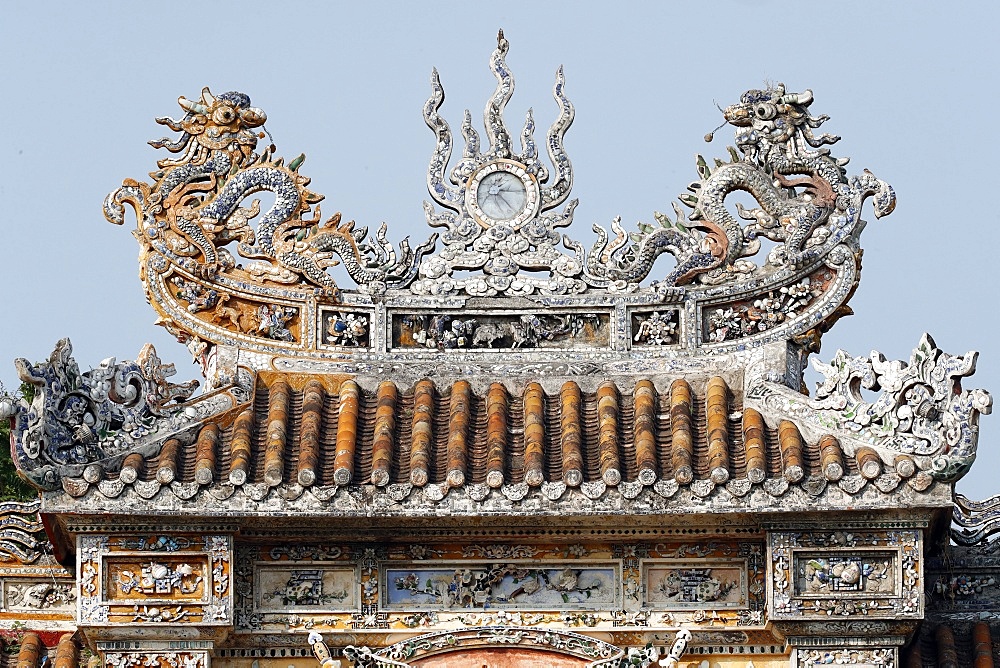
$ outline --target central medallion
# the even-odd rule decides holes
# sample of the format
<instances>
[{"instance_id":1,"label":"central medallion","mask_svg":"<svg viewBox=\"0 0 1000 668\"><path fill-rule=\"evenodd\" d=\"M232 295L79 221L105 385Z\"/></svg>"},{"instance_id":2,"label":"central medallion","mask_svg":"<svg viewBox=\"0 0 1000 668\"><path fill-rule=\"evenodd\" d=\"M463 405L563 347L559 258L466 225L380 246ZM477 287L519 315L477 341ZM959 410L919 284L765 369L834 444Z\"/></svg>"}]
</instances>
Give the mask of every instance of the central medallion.
<instances>
[{"instance_id":1,"label":"central medallion","mask_svg":"<svg viewBox=\"0 0 1000 668\"><path fill-rule=\"evenodd\" d=\"M480 225L487 229L499 224L505 224L516 230L523 224L537 215L539 203L539 186L534 176L528 172L523 164L511 160L501 159L487 164L471 175L466 190L466 209Z\"/></svg>"}]
</instances>

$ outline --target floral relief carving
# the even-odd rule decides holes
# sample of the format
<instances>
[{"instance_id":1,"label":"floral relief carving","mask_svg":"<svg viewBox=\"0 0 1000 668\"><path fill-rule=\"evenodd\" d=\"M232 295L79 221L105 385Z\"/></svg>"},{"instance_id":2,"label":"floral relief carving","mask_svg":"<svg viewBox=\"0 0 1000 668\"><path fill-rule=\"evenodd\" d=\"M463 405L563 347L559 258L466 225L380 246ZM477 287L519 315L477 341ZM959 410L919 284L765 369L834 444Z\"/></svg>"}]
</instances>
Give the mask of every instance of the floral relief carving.
<instances>
[{"instance_id":1,"label":"floral relief carving","mask_svg":"<svg viewBox=\"0 0 1000 668\"><path fill-rule=\"evenodd\" d=\"M198 590L198 586L203 580L200 570L188 563L181 563L174 566L158 562L152 561L147 564L141 565L138 572L124 568L117 572L116 585L123 594L139 593L149 595L193 594Z\"/></svg>"},{"instance_id":2,"label":"floral relief carving","mask_svg":"<svg viewBox=\"0 0 1000 668\"><path fill-rule=\"evenodd\" d=\"M647 313L634 313L632 326L633 332L633 343L640 345L650 345L657 346L672 345L679 342L679 314L677 310L666 310Z\"/></svg>"},{"instance_id":3,"label":"floral relief carving","mask_svg":"<svg viewBox=\"0 0 1000 668\"><path fill-rule=\"evenodd\" d=\"M769 539L769 549L772 566L772 602L776 618L789 619L814 616L913 617L923 614L922 573L922 539L916 529L878 532L805 532L801 533L771 532Z\"/></svg>"},{"instance_id":4,"label":"floral relief carving","mask_svg":"<svg viewBox=\"0 0 1000 668\"><path fill-rule=\"evenodd\" d=\"M861 594L891 592L894 587L895 553L871 553L837 554L829 557L822 554L799 553L796 557L796 572L798 579L796 590L799 595L813 596L828 594L852 593Z\"/></svg>"},{"instance_id":5,"label":"floral relief carving","mask_svg":"<svg viewBox=\"0 0 1000 668\"><path fill-rule=\"evenodd\" d=\"M798 650L798 660L804 668L816 668L820 666L833 665L842 666L846 668L897 668L896 648L875 648L871 649L851 648L843 649L820 649Z\"/></svg>"},{"instance_id":6,"label":"floral relief carving","mask_svg":"<svg viewBox=\"0 0 1000 668\"><path fill-rule=\"evenodd\" d=\"M336 311L323 313L323 342L330 345L349 347L367 347L370 341L369 334L370 320L369 315L361 313Z\"/></svg>"},{"instance_id":7,"label":"floral relief carving","mask_svg":"<svg viewBox=\"0 0 1000 668\"><path fill-rule=\"evenodd\" d=\"M208 664L208 652L163 652L153 651L131 652L110 652L104 652L105 668L206 668Z\"/></svg>"},{"instance_id":8,"label":"floral relief carving","mask_svg":"<svg viewBox=\"0 0 1000 668\"><path fill-rule=\"evenodd\" d=\"M77 598L76 586L71 583L65 583L52 580L39 582L34 581L24 582L9 581L4 583L5 600L4 607L8 609L53 610L74 610Z\"/></svg>"},{"instance_id":9,"label":"floral relief carving","mask_svg":"<svg viewBox=\"0 0 1000 668\"><path fill-rule=\"evenodd\" d=\"M224 624L230 621L232 604L230 561L231 537L222 535L164 535L147 536L83 536L79 537L81 582L80 621L84 624L119 625L141 622L160 624Z\"/></svg>"},{"instance_id":10,"label":"floral relief carving","mask_svg":"<svg viewBox=\"0 0 1000 668\"><path fill-rule=\"evenodd\" d=\"M804 278L799 282L792 285L784 286L748 301L737 302L706 310L705 323L705 336L707 341L717 343L740 338L767 331L794 319L824 293L832 282L833 274L831 270L823 269L812 276Z\"/></svg>"}]
</instances>

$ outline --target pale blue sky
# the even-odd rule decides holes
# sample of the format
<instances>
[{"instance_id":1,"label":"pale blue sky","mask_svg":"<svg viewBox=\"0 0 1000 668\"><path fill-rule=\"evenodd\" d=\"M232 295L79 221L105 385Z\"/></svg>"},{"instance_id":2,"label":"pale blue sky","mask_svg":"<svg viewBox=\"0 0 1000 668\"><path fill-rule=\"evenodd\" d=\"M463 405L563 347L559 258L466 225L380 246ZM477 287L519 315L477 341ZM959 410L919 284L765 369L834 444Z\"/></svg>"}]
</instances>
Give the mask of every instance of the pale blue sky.
<instances>
[{"instance_id":1,"label":"pale blue sky","mask_svg":"<svg viewBox=\"0 0 1000 668\"><path fill-rule=\"evenodd\" d=\"M590 246L590 225L620 215L629 227L663 209L696 177L693 155L723 156L730 129L706 146L701 137L721 122L714 102L724 105L770 80L815 90L814 111L833 117L823 129L843 136L834 154L851 156L850 173L868 168L895 187L900 202L892 217L870 223L861 240L866 251L862 285L852 303L857 316L843 320L824 338L823 360L840 347L859 355L874 349L905 360L925 329L949 352L982 351L979 371L969 384L1000 393L997 293L1000 286L996 173L1000 4L994 2L806 3L768 1L683 3L574 2L410 3L174 2L159 3L4 2L0 7L0 203L4 237L0 276L6 310L0 344L0 381L14 387L13 357L46 358L57 338L71 336L79 364L86 369L107 357L132 358L147 340L187 378L195 375L186 350L156 326L137 279L136 244L127 230L104 223L100 202L127 177L145 179L158 154L144 142L164 135L153 116L178 115L177 95L196 97L202 88L246 91L265 112L280 155L306 154L313 189L328 196L322 209L373 227L387 220L391 239L427 237L421 206L425 197L424 174L434 139L420 118L432 66L438 67L448 97L443 110L454 129L468 106L477 119L494 83L486 64L500 26L512 44L508 60L518 82L509 111L513 126L530 105L542 129L556 114L550 91L556 66L565 65L568 94L578 113L565 143L576 172L574 195L580 200L571 234ZM984 417L979 460L958 489L976 498L1000 492L1000 418Z\"/></svg>"}]
</instances>

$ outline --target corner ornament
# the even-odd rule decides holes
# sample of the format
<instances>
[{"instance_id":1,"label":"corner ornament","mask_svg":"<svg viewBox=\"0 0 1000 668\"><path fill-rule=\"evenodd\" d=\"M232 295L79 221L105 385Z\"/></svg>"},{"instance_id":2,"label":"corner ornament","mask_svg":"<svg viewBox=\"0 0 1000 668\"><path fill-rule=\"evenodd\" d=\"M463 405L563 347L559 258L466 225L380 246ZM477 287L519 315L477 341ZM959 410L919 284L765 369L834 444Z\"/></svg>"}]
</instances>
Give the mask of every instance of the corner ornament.
<instances>
[{"instance_id":1,"label":"corner ornament","mask_svg":"<svg viewBox=\"0 0 1000 668\"><path fill-rule=\"evenodd\" d=\"M235 405L236 397L228 390L205 394L189 401L199 384L196 380L181 384L170 383L167 379L176 373L174 365L162 363L153 346L147 343L134 361L117 361L110 357L90 371L82 372L73 357L70 339L61 339L47 361L34 364L23 358L14 361L20 379L34 388L31 402L4 402L0 407L0 418L14 417L15 465L40 489L55 489L63 476L83 474L86 467L105 459L120 456L141 446L161 439L164 434L178 432L219 411Z\"/></svg>"},{"instance_id":2,"label":"corner ornament","mask_svg":"<svg viewBox=\"0 0 1000 668\"><path fill-rule=\"evenodd\" d=\"M839 349L829 365L813 360L814 367L825 378L818 386L815 398L809 399L778 383L761 381L752 385L747 397L770 409L784 411L818 430L834 430L845 445L870 445L891 453L907 454L936 479L950 482L958 480L968 471L975 459L979 433L979 415L992 412L992 395L984 389L962 389L961 380L974 374L978 352L970 352L963 356L954 356L939 350L929 334L924 334L908 361L888 361L881 353L874 351L868 356L854 357ZM878 393L872 402L863 397L862 389Z\"/></svg>"}]
</instances>

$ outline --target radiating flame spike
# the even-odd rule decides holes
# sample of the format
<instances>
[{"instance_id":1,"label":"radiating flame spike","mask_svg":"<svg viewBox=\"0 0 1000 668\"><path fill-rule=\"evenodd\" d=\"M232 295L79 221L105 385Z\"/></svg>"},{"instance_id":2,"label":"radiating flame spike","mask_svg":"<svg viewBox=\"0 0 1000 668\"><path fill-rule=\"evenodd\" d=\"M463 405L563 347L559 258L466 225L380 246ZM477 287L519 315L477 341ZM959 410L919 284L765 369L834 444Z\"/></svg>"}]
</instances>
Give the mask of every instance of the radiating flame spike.
<instances>
[{"instance_id":1,"label":"radiating flame spike","mask_svg":"<svg viewBox=\"0 0 1000 668\"><path fill-rule=\"evenodd\" d=\"M557 70L555 83L553 89L553 95L559 107L560 113L556 120L550 128L547 135L547 146L548 154L555 170L555 180L551 186L542 189L541 198L546 206L558 204L567 197L572 186L573 178L572 166L563 146L565 133L572 124L575 114L573 105L564 94L565 80L563 68L561 64Z\"/></svg>"},{"instance_id":2,"label":"radiating flame spike","mask_svg":"<svg viewBox=\"0 0 1000 668\"><path fill-rule=\"evenodd\" d=\"M497 86L484 111L484 124L491 143L490 152L495 158L509 158L511 153L510 148L510 136L503 117L504 110L513 93L514 87L514 79L506 64L505 59L509 44L503 37L501 30L498 36L498 46L491 56L490 61L490 67L497 80Z\"/></svg>"},{"instance_id":3,"label":"radiating flame spike","mask_svg":"<svg viewBox=\"0 0 1000 668\"><path fill-rule=\"evenodd\" d=\"M444 91L436 67L432 71L431 82L432 92L423 109L424 120L428 127L435 133L437 141L435 147L427 174L427 184L430 195L440 204L455 209L455 204L460 198L460 190L447 184L445 180L445 172L451 157L452 147L452 137L449 125L438 112L444 100Z\"/></svg>"},{"instance_id":4,"label":"radiating flame spike","mask_svg":"<svg viewBox=\"0 0 1000 668\"><path fill-rule=\"evenodd\" d=\"M533 118L533 111L530 107L526 116L521 138L522 161L530 166L537 161L538 153L534 137L535 124Z\"/></svg>"},{"instance_id":5,"label":"radiating flame spike","mask_svg":"<svg viewBox=\"0 0 1000 668\"><path fill-rule=\"evenodd\" d=\"M676 219L678 224L682 224L686 220L686 216L685 211L681 208L677 202L671 202L672 207L676 215Z\"/></svg>"},{"instance_id":6,"label":"radiating flame spike","mask_svg":"<svg viewBox=\"0 0 1000 668\"><path fill-rule=\"evenodd\" d=\"M621 224L621 216L615 216L612 220L611 226L613 231L615 232L617 236L623 236L625 231Z\"/></svg>"},{"instance_id":7,"label":"radiating flame spike","mask_svg":"<svg viewBox=\"0 0 1000 668\"><path fill-rule=\"evenodd\" d=\"M462 128L462 132L465 143L465 148L463 154L464 158L473 158L479 155L479 135L472 123L472 116L470 110L466 109L464 113L464 118Z\"/></svg>"},{"instance_id":8,"label":"radiating flame spike","mask_svg":"<svg viewBox=\"0 0 1000 668\"><path fill-rule=\"evenodd\" d=\"M696 156L696 165L699 176L703 179L708 179L711 175L711 171L704 157L700 154Z\"/></svg>"}]
</instances>

